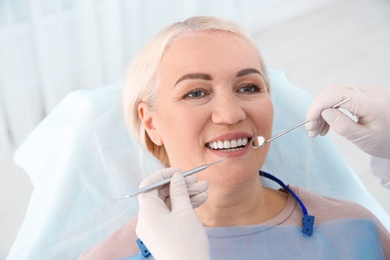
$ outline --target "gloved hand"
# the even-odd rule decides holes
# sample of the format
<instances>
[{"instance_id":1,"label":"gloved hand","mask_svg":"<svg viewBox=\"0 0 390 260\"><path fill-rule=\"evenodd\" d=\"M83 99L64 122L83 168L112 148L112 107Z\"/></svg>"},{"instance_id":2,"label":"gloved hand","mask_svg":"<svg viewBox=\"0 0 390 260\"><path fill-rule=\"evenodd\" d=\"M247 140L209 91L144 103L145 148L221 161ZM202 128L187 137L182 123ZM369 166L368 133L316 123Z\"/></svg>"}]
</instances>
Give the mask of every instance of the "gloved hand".
<instances>
[{"instance_id":1,"label":"gloved hand","mask_svg":"<svg viewBox=\"0 0 390 260\"><path fill-rule=\"evenodd\" d=\"M325 135L328 131L330 126L337 133L349 140L365 152L373 156L390 159L390 97L386 90L383 86L371 86L359 87L348 85L330 85L323 90L318 97L316 97L308 110L306 119L311 121L305 124L311 138L320 135ZM357 123L338 109L330 108L335 104L348 97L352 99L340 106L359 118Z\"/></svg>"},{"instance_id":2,"label":"gloved hand","mask_svg":"<svg viewBox=\"0 0 390 260\"><path fill-rule=\"evenodd\" d=\"M159 171L153 174L144 180L140 185L141 188L161 180L172 177L170 184L139 195L139 213L136 233L156 259L209 259L209 250L208 239L202 225L193 208L201 205L207 198L207 193L208 185L207 181L198 181L195 175L189 176L184 179L179 169L170 168Z\"/></svg>"}]
</instances>

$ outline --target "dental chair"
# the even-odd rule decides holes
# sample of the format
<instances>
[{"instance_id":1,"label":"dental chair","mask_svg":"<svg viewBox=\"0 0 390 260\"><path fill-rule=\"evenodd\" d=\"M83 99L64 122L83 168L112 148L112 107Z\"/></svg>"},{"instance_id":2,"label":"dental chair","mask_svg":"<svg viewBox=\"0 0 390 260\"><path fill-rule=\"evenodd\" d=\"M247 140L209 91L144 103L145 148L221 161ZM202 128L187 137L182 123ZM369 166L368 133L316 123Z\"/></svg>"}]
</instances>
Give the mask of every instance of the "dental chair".
<instances>
[{"instance_id":1,"label":"dental chair","mask_svg":"<svg viewBox=\"0 0 390 260\"><path fill-rule=\"evenodd\" d=\"M126 128L122 111L121 98L123 83L118 83L93 90L81 90L70 93L36 128L18 149L14 157L16 164L25 170L31 180L34 188L24 221L7 259L76 259L80 253L97 243L113 232L130 218L138 213L138 202L136 197L108 204L104 211L102 208L107 199L122 197L137 189L140 182L150 174L163 167L159 161L134 140ZM390 218L373 196L367 192L364 186L346 162L329 137L308 138L306 130L301 127L273 141L263 170L273 174L288 184L298 185L321 195L354 201L370 209L390 230ZM281 71L269 70L271 85L271 94L275 112L273 132L277 134L305 119L305 115L312 99L305 91L291 84ZM280 188L272 182L264 179L262 183L275 188Z\"/></svg>"}]
</instances>

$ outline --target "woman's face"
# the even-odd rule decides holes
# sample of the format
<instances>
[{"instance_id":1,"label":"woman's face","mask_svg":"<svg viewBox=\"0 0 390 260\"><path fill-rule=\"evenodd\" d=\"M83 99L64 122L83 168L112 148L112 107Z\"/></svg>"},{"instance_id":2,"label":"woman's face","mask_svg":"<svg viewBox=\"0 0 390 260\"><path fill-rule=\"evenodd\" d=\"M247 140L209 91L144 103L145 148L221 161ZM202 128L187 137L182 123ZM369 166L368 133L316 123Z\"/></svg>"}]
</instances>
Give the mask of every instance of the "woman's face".
<instances>
[{"instance_id":1,"label":"woman's face","mask_svg":"<svg viewBox=\"0 0 390 260\"><path fill-rule=\"evenodd\" d=\"M199 179L222 182L226 185L238 185L252 178L258 178L258 171L263 164L269 149L269 145L256 150L250 146L249 141L253 136L261 135L267 138L271 136L273 113L273 107L262 76L257 52L242 38L231 33L223 32L203 32L183 37L175 41L166 51L162 59L158 73L158 85L157 106L156 110L150 111L145 104L139 104L139 112L148 133L154 143L164 145L172 167L179 167L184 171L201 165L219 160L228 154L226 161L197 174Z\"/></svg>"}]
</instances>

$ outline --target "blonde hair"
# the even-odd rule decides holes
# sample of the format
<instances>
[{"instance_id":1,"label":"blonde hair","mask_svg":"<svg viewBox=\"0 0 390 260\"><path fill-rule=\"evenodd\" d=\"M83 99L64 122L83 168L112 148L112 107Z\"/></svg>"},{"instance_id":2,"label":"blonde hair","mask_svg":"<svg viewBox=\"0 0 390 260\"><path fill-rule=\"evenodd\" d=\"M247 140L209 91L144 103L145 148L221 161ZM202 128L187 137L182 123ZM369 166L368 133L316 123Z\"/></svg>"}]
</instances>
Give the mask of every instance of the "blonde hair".
<instances>
[{"instance_id":1,"label":"blonde hair","mask_svg":"<svg viewBox=\"0 0 390 260\"><path fill-rule=\"evenodd\" d=\"M223 31L232 33L245 39L258 53L261 67L261 73L269 90L269 81L265 65L261 57L261 55L256 45L248 34L234 22L224 19L215 17L197 16L188 19L182 22L175 23L165 29L155 36L138 54L133 60L127 71L123 96L123 106L125 119L130 131L136 139L164 164L165 167L169 167L169 159L165 149L164 145L160 146L154 144L146 132L144 127L138 114L138 106L140 102L144 102L152 110L156 109L157 99L158 81L157 74L161 60L167 48L176 40L181 37L198 32L211 31Z\"/></svg>"}]
</instances>

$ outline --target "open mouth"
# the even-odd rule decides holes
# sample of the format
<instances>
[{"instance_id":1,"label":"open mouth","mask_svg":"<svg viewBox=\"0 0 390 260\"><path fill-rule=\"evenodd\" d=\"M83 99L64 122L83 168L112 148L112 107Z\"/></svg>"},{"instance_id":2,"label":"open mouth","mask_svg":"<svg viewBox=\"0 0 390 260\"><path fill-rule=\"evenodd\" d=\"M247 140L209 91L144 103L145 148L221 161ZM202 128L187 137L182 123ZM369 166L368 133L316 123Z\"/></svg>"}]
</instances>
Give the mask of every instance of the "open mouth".
<instances>
[{"instance_id":1,"label":"open mouth","mask_svg":"<svg viewBox=\"0 0 390 260\"><path fill-rule=\"evenodd\" d=\"M248 138L238 138L240 139L224 140L220 140L208 143L205 145L211 149L215 150L232 151L236 151L244 148L248 143Z\"/></svg>"}]
</instances>

